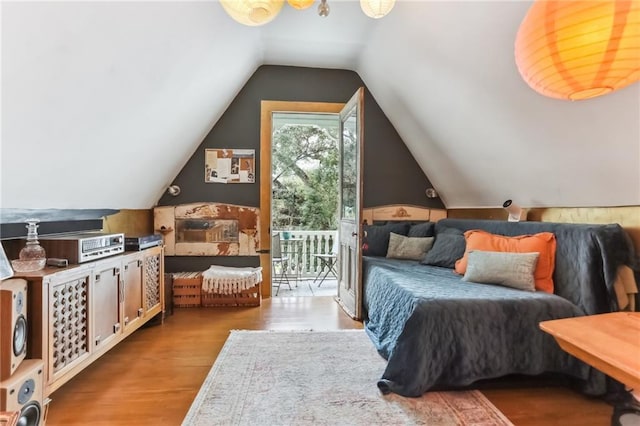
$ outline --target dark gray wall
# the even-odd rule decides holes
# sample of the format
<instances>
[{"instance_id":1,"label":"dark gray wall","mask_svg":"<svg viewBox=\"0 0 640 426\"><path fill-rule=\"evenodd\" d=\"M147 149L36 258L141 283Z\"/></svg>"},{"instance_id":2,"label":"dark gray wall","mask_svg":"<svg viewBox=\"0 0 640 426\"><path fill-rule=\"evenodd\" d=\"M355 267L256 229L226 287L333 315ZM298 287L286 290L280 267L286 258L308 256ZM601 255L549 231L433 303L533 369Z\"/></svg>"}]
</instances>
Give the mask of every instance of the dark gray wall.
<instances>
[{"instance_id":1,"label":"dark gray wall","mask_svg":"<svg viewBox=\"0 0 640 426\"><path fill-rule=\"evenodd\" d=\"M181 187L181 194L176 197L164 194L158 202L159 206L174 205L196 202L220 202L255 207L259 207L260 181L260 106L262 100L316 102L347 102L359 87L366 85L354 71L278 66L261 66L256 71L236 97L173 182ZM414 159L370 92L365 90L364 171L364 189L363 202L364 208L388 204L408 204L438 208L445 208L439 199L427 199L424 192L431 184ZM256 149L256 184L224 184L204 183L204 148ZM202 270L195 265L203 262L181 257L179 261L167 262L168 272L183 270ZM214 263L227 264L232 261L217 257ZM247 258L247 265L254 263L258 258Z\"/></svg>"}]
</instances>

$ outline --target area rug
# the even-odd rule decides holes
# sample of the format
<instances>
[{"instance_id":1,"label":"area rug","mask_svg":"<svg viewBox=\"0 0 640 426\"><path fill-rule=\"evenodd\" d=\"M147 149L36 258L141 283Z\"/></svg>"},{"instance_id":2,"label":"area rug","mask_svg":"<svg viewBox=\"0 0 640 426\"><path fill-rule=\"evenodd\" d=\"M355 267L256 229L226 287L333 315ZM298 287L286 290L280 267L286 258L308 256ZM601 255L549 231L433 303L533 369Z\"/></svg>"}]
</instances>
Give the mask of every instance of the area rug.
<instances>
[{"instance_id":1,"label":"area rug","mask_svg":"<svg viewBox=\"0 0 640 426\"><path fill-rule=\"evenodd\" d=\"M407 398L392 394L383 396L375 384L384 370L386 362L377 352L363 330L345 330L341 331L232 331L182 423L186 426L235 425L416 425L447 426L452 425L503 426L512 424L479 391L430 392L419 398Z\"/></svg>"}]
</instances>

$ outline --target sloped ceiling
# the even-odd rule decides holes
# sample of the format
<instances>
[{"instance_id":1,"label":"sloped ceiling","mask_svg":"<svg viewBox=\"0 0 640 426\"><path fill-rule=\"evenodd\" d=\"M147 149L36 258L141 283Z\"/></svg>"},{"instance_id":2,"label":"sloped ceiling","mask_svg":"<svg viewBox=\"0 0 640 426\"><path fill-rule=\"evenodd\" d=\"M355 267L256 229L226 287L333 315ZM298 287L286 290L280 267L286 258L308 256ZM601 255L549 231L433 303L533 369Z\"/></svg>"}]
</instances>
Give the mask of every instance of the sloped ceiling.
<instances>
[{"instance_id":1,"label":"sloped ceiling","mask_svg":"<svg viewBox=\"0 0 640 426\"><path fill-rule=\"evenodd\" d=\"M509 197L522 206L595 206L640 205L640 88L638 83L604 97L573 103L544 98L525 86L515 67L512 43L530 2L463 2L399 1L390 15L380 20L368 19L355 1L330 1L331 15L325 19L318 17L314 8L298 12L286 5L278 18L262 28L243 27L230 19L217 2L2 2L1 186L0 206L6 208L151 208L257 67L266 64L349 69L358 72L440 194L447 207L496 207Z\"/></svg>"}]
</instances>

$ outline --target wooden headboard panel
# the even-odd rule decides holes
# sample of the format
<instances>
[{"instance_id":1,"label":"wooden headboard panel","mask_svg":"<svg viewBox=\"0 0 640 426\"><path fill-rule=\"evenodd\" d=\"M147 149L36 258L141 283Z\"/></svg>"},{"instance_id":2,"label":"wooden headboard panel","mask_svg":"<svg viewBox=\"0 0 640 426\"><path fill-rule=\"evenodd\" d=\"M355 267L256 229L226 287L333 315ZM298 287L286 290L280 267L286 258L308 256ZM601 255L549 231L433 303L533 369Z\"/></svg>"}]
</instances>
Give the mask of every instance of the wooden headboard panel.
<instances>
[{"instance_id":1,"label":"wooden headboard panel","mask_svg":"<svg viewBox=\"0 0 640 426\"><path fill-rule=\"evenodd\" d=\"M430 221L434 222L447 217L447 212L443 209L432 209L424 207L409 205L388 205L363 209L363 221L367 221L368 225L380 221Z\"/></svg>"},{"instance_id":2,"label":"wooden headboard panel","mask_svg":"<svg viewBox=\"0 0 640 426\"><path fill-rule=\"evenodd\" d=\"M247 256L258 255L259 245L259 208L217 203L195 203L174 206L158 207L154 208L154 230L164 235L165 256Z\"/></svg>"}]
</instances>

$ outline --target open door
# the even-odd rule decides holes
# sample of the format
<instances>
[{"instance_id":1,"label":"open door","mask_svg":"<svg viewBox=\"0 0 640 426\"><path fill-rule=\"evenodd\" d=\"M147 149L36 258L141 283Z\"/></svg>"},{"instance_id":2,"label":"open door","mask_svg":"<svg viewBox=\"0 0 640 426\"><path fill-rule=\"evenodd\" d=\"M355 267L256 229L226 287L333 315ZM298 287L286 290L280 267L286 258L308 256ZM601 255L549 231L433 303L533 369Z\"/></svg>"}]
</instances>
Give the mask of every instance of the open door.
<instances>
[{"instance_id":1,"label":"open door","mask_svg":"<svg viewBox=\"0 0 640 426\"><path fill-rule=\"evenodd\" d=\"M340 157L339 231L338 237L339 243L338 293L337 300L348 315L355 319L361 319L362 313L362 282L361 278L362 262L361 248L362 240L361 218L362 214L362 146L364 122L364 88L359 88L340 113L339 151Z\"/></svg>"},{"instance_id":2,"label":"open door","mask_svg":"<svg viewBox=\"0 0 640 426\"><path fill-rule=\"evenodd\" d=\"M271 297L271 287L272 265L270 252L271 238L271 209L272 199L271 191L272 169L271 160L272 152L273 112L325 113L338 114L346 104L340 103L285 101L274 101L262 100L261 105L261 138L260 163L260 265L263 269L263 274L262 294L263 298Z\"/></svg>"}]
</instances>

